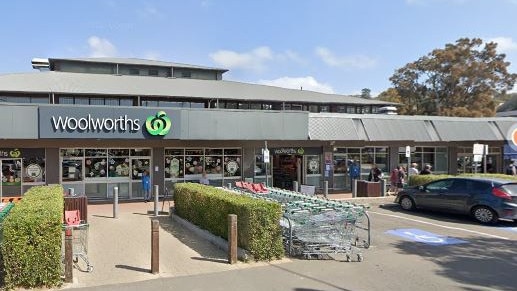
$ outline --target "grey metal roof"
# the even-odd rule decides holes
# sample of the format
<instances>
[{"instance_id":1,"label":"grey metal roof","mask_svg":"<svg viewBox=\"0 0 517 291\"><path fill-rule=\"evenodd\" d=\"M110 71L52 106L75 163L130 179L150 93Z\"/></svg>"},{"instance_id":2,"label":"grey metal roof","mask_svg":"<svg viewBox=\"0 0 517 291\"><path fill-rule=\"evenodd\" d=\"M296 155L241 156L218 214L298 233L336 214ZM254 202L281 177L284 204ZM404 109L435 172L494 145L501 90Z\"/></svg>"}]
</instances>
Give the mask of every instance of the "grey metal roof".
<instances>
[{"instance_id":1,"label":"grey metal roof","mask_svg":"<svg viewBox=\"0 0 517 291\"><path fill-rule=\"evenodd\" d=\"M206 80L141 76L75 73L49 71L47 72L38 72L0 75L0 92L21 92L74 94L133 96L166 96L200 98L243 100L299 102L328 104L333 103L367 105L387 105L395 103L336 94L328 94L303 90L298 90L262 85L220 80Z\"/></svg>"},{"instance_id":2,"label":"grey metal roof","mask_svg":"<svg viewBox=\"0 0 517 291\"><path fill-rule=\"evenodd\" d=\"M505 141L508 130L517 125L517 118L500 117L484 118L469 118L434 116L404 116L400 115L364 114L311 113L309 120L309 136L311 140L348 141L402 141L425 142L482 141Z\"/></svg>"},{"instance_id":3,"label":"grey metal roof","mask_svg":"<svg viewBox=\"0 0 517 291\"><path fill-rule=\"evenodd\" d=\"M187 68L207 70L211 70L223 72L229 71L226 69L218 68L201 66L186 64L153 60L142 59L136 58L114 58L104 57L102 58L49 58L49 62L51 65L55 62L62 61L77 62L98 63L117 64L140 65L149 66L166 67Z\"/></svg>"},{"instance_id":4,"label":"grey metal roof","mask_svg":"<svg viewBox=\"0 0 517 291\"><path fill-rule=\"evenodd\" d=\"M502 140L505 138L493 123L485 121L479 121L471 119L469 119L462 121L445 121L435 120L433 123L442 141L487 141Z\"/></svg>"}]
</instances>

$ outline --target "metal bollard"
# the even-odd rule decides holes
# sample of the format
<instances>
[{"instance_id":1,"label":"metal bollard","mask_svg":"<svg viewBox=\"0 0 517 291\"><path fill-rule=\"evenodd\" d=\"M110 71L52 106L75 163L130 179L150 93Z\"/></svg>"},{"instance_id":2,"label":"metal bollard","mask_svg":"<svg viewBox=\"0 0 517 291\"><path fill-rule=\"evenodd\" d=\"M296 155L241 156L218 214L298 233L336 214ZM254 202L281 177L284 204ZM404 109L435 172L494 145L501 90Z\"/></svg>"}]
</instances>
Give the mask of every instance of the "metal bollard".
<instances>
[{"instance_id":1,"label":"metal bollard","mask_svg":"<svg viewBox=\"0 0 517 291\"><path fill-rule=\"evenodd\" d=\"M293 181L293 191L298 192L299 190L297 189L299 189L298 185L298 181Z\"/></svg>"},{"instance_id":2,"label":"metal bollard","mask_svg":"<svg viewBox=\"0 0 517 291\"><path fill-rule=\"evenodd\" d=\"M113 190L113 218L118 218L118 187L114 187Z\"/></svg>"},{"instance_id":3,"label":"metal bollard","mask_svg":"<svg viewBox=\"0 0 517 291\"><path fill-rule=\"evenodd\" d=\"M353 179L352 184L352 196L353 198L357 197L357 179Z\"/></svg>"},{"instance_id":4,"label":"metal bollard","mask_svg":"<svg viewBox=\"0 0 517 291\"><path fill-rule=\"evenodd\" d=\"M65 231L65 282L69 283L73 282L73 256L72 235L72 229L70 228L66 228Z\"/></svg>"},{"instance_id":5,"label":"metal bollard","mask_svg":"<svg viewBox=\"0 0 517 291\"><path fill-rule=\"evenodd\" d=\"M227 189L232 189L232 183L228 183L227 187L229 188Z\"/></svg>"},{"instance_id":6,"label":"metal bollard","mask_svg":"<svg viewBox=\"0 0 517 291\"><path fill-rule=\"evenodd\" d=\"M155 274L159 273L159 221L157 220L152 220L151 223L151 274Z\"/></svg>"},{"instance_id":7,"label":"metal bollard","mask_svg":"<svg viewBox=\"0 0 517 291\"><path fill-rule=\"evenodd\" d=\"M73 188L68 188L68 195L71 196L75 196L75 189Z\"/></svg>"},{"instance_id":8,"label":"metal bollard","mask_svg":"<svg viewBox=\"0 0 517 291\"><path fill-rule=\"evenodd\" d=\"M324 181L324 192L323 190L324 194L323 192L325 198L328 198L328 181Z\"/></svg>"},{"instance_id":9,"label":"metal bollard","mask_svg":"<svg viewBox=\"0 0 517 291\"><path fill-rule=\"evenodd\" d=\"M159 197L159 185L155 185L154 203L154 216L158 216L159 211L158 213Z\"/></svg>"},{"instance_id":10,"label":"metal bollard","mask_svg":"<svg viewBox=\"0 0 517 291\"><path fill-rule=\"evenodd\" d=\"M228 217L228 262L229 264L233 264L237 262L237 215L233 214L229 214Z\"/></svg>"}]
</instances>

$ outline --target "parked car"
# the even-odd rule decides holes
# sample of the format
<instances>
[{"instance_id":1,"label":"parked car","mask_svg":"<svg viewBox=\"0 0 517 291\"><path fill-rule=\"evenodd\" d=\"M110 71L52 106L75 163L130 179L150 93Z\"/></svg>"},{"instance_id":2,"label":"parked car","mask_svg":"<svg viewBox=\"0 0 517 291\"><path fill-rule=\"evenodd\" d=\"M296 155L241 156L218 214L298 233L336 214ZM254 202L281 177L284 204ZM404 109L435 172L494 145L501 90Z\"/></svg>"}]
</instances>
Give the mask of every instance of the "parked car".
<instances>
[{"instance_id":1,"label":"parked car","mask_svg":"<svg viewBox=\"0 0 517 291\"><path fill-rule=\"evenodd\" d=\"M416 208L428 209L454 213L471 215L477 221L484 224L494 223L501 219L517 220L517 182L502 179L471 177L465 177L463 178L449 178L433 181L423 185L405 189L399 192L395 200L405 210L412 210Z\"/></svg>"}]
</instances>

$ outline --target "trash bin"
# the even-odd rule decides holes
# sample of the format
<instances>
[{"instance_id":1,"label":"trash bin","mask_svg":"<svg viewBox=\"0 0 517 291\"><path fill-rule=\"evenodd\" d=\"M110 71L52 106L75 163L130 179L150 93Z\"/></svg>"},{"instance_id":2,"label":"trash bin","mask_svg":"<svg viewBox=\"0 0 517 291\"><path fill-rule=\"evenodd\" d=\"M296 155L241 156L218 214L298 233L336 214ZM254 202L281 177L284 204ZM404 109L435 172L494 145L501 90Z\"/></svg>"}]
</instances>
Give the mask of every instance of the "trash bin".
<instances>
[{"instance_id":1,"label":"trash bin","mask_svg":"<svg viewBox=\"0 0 517 291\"><path fill-rule=\"evenodd\" d=\"M379 182L373 182L362 180L358 180L357 183L357 197L380 197L381 195L381 183Z\"/></svg>"},{"instance_id":2,"label":"trash bin","mask_svg":"<svg viewBox=\"0 0 517 291\"><path fill-rule=\"evenodd\" d=\"M86 195L80 195L76 196L65 196L64 199L64 211L75 210L79 210L80 216L80 220L85 222L86 224L87 220L87 216L88 200Z\"/></svg>"}]
</instances>

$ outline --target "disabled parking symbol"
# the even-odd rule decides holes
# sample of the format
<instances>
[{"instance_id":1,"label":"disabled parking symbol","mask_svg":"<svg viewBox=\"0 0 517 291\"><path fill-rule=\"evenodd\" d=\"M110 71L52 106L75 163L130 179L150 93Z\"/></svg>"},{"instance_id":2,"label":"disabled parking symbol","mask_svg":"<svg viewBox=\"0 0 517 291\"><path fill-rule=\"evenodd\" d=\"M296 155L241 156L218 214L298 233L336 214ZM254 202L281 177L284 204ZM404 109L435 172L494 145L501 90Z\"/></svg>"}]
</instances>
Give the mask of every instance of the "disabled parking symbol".
<instances>
[{"instance_id":1,"label":"disabled parking symbol","mask_svg":"<svg viewBox=\"0 0 517 291\"><path fill-rule=\"evenodd\" d=\"M413 241L423 243L430 245L445 245L456 244L467 243L467 241L462 240L432 233L417 229L396 229L392 230L388 230L386 233L404 238Z\"/></svg>"}]
</instances>

